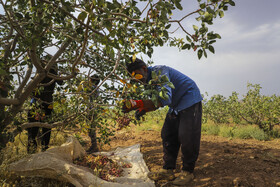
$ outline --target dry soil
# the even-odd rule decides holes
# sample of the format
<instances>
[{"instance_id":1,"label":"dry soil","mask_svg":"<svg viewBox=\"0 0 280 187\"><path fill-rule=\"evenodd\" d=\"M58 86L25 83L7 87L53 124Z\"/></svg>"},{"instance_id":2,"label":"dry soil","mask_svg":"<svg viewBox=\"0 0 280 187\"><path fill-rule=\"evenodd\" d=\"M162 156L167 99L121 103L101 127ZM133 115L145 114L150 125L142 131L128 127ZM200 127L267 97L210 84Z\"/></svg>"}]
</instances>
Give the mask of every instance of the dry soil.
<instances>
[{"instance_id":1,"label":"dry soil","mask_svg":"<svg viewBox=\"0 0 280 187\"><path fill-rule=\"evenodd\" d=\"M200 154L194 171L195 179L187 186L209 186L213 187L218 186L224 187L229 186L243 186L247 187L251 186L258 187L269 187L280 186L280 140L266 141L250 140L230 139L216 136L202 135ZM156 131L146 131L136 132L132 130L130 131L123 131L116 134L113 138L110 146L103 148L106 150L115 148L119 146L126 146L133 145L138 143L141 144L141 151L148 167L151 171L155 171L161 168L163 163L162 156L162 147L160 135L160 132ZM156 181L156 186L172 186L170 182L162 180L164 181ZM181 161L179 156L177 162L177 167L176 172L180 172Z\"/></svg>"}]
</instances>

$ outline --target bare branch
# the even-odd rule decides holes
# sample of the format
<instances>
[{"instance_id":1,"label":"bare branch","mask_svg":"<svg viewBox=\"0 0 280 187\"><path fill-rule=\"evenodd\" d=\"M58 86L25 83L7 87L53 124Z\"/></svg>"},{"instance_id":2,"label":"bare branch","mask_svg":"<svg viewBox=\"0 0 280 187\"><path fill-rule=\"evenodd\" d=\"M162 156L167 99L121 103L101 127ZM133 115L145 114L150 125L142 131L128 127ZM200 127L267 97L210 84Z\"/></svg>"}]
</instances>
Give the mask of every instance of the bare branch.
<instances>
[{"instance_id":1,"label":"bare branch","mask_svg":"<svg viewBox=\"0 0 280 187\"><path fill-rule=\"evenodd\" d=\"M47 76L55 80L61 81L66 80L68 80L76 76L76 72L72 72L70 75L64 76L58 76L54 74L50 73L47 74Z\"/></svg>"},{"instance_id":2,"label":"bare branch","mask_svg":"<svg viewBox=\"0 0 280 187\"><path fill-rule=\"evenodd\" d=\"M172 23L176 22L185 33L193 38L193 36L185 30L185 29L181 24L182 21L186 18L192 15L197 13L203 9L199 9L197 10L192 12L184 16L179 20L171 20L168 22ZM214 3L214 2L207 4L206 3L206 7L214 5L214 4L219 2L224 0L219 0L219 1Z\"/></svg>"},{"instance_id":3,"label":"bare branch","mask_svg":"<svg viewBox=\"0 0 280 187\"><path fill-rule=\"evenodd\" d=\"M125 14L121 13L111 13L112 15L124 17L128 19L130 21L135 21L143 23L147 23L147 21L145 21L138 19L131 18Z\"/></svg>"},{"instance_id":4,"label":"bare branch","mask_svg":"<svg viewBox=\"0 0 280 187\"><path fill-rule=\"evenodd\" d=\"M193 38L193 36L185 30L185 29L181 24L179 21L178 23L181 28L185 33Z\"/></svg>"},{"instance_id":5,"label":"bare branch","mask_svg":"<svg viewBox=\"0 0 280 187\"><path fill-rule=\"evenodd\" d=\"M28 54L31 60L32 64L34 64L34 65L36 68L38 72L42 72L43 71L43 67L41 66L40 61L36 53L37 49L37 48L33 42L30 50L28 50Z\"/></svg>"},{"instance_id":6,"label":"bare branch","mask_svg":"<svg viewBox=\"0 0 280 187\"><path fill-rule=\"evenodd\" d=\"M53 79L47 83L43 84L39 84L38 86L44 86L42 87L48 86L54 83L56 81Z\"/></svg>"},{"instance_id":7,"label":"bare branch","mask_svg":"<svg viewBox=\"0 0 280 187\"><path fill-rule=\"evenodd\" d=\"M28 128L35 127L37 127L50 128L50 129L53 128L60 126L64 124L64 122L56 122L52 124L37 122L33 122L29 123L26 123L22 124L20 128L19 129L15 129L12 133L14 137L18 135L22 131Z\"/></svg>"},{"instance_id":8,"label":"bare branch","mask_svg":"<svg viewBox=\"0 0 280 187\"><path fill-rule=\"evenodd\" d=\"M142 9L141 16L147 8L149 6L150 2L147 2L147 4L143 10Z\"/></svg>"},{"instance_id":9,"label":"bare branch","mask_svg":"<svg viewBox=\"0 0 280 187\"><path fill-rule=\"evenodd\" d=\"M24 130L28 128L35 127L50 128L54 128L65 123L61 122L56 122L52 124L39 122L31 122L29 123L25 123L21 125L21 129Z\"/></svg>"},{"instance_id":10,"label":"bare branch","mask_svg":"<svg viewBox=\"0 0 280 187\"><path fill-rule=\"evenodd\" d=\"M32 72L32 66L28 66L28 69L25 75L25 77L17 90L15 94L15 98L18 98L22 92L23 89L30 77Z\"/></svg>"},{"instance_id":11,"label":"bare branch","mask_svg":"<svg viewBox=\"0 0 280 187\"><path fill-rule=\"evenodd\" d=\"M18 105L20 103L18 99L14 99L4 98L0 97L0 104L3 105Z\"/></svg>"}]
</instances>

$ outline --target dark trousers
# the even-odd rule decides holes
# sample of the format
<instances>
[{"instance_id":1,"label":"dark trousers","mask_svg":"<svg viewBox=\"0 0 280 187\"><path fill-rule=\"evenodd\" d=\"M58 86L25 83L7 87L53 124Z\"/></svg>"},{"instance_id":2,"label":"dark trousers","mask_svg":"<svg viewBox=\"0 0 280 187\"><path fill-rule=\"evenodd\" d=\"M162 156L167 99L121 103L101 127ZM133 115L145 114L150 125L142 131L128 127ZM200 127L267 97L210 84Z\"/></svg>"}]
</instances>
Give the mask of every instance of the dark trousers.
<instances>
[{"instance_id":1,"label":"dark trousers","mask_svg":"<svg viewBox=\"0 0 280 187\"><path fill-rule=\"evenodd\" d=\"M199 155L201 132L202 103L200 102L192 106L179 112L178 115L167 113L165 121L161 133L162 140L163 144L163 149L164 157L163 155L164 164L163 169L176 169L176 162L178 154L180 147L181 147L183 165L182 170L192 172L194 171L195 163Z\"/></svg>"},{"instance_id":2,"label":"dark trousers","mask_svg":"<svg viewBox=\"0 0 280 187\"><path fill-rule=\"evenodd\" d=\"M37 149L37 143L36 138L38 134L39 130L39 127L32 127L27 129L28 133L28 137L27 150L28 153L34 153ZM47 128L42 128L42 132L39 138L40 138L41 142L42 149L43 151L47 149L50 141L51 131L51 129ZM28 114L28 121L31 122L43 122L39 120L39 121L35 119L34 114L31 114L35 112L33 111L29 111ZM45 109L45 117L50 116L52 111L51 109Z\"/></svg>"}]
</instances>

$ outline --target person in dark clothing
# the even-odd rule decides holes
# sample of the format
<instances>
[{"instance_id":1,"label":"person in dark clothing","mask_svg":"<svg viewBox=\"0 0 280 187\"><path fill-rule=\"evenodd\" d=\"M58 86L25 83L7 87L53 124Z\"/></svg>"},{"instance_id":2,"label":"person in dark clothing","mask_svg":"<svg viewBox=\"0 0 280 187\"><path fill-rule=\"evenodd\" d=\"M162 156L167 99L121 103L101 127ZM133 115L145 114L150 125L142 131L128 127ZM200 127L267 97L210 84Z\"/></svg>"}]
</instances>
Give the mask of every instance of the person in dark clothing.
<instances>
[{"instance_id":1,"label":"person in dark clothing","mask_svg":"<svg viewBox=\"0 0 280 187\"><path fill-rule=\"evenodd\" d=\"M40 83L44 89L34 92L31 101L32 109L28 111L28 120L30 123L33 122L45 122L48 117L50 117L53 110L53 95L55 87L56 82L57 83L61 85L63 81L56 81L49 77L45 77ZM28 153L32 153L36 152L37 148L37 143L36 139L39 131L39 127L32 127L27 129L28 133L28 138L27 151ZM42 151L44 151L49 148L48 147L50 140L51 133L51 129L47 128L42 128L42 132L40 137L39 137L41 141ZM56 75L57 73L58 72L54 69L56 68L51 68L49 72Z\"/></svg>"},{"instance_id":2,"label":"person in dark clothing","mask_svg":"<svg viewBox=\"0 0 280 187\"><path fill-rule=\"evenodd\" d=\"M171 182L175 185L185 185L194 178L193 171L194 173L195 164L199 154L201 131L202 103L201 105L202 98L200 91L195 82L187 76L172 68L167 66L158 66L148 67L141 59L136 59L135 61L127 64L127 69L130 73L135 75L140 74L142 78L141 81L144 83L148 83L151 79L151 75L153 71L157 73L161 71L161 76L166 75L175 88L171 88L169 85L164 85L167 91L168 98L163 99L159 97L157 106L150 100L129 100L131 107L127 108L127 104L123 106L123 111L128 112L132 110L136 110L136 116L144 115L146 112L153 111L160 107L169 106L169 110L166 116L164 124L161 132L161 136L163 145L163 156L164 164L162 169L157 172L149 172L148 177L154 180L166 179L175 181ZM181 148L183 165L182 166L182 171L175 180L174 170L176 167L176 162L180 146ZM159 92L162 87L158 87Z\"/></svg>"},{"instance_id":3,"label":"person in dark clothing","mask_svg":"<svg viewBox=\"0 0 280 187\"><path fill-rule=\"evenodd\" d=\"M92 106L89 107L91 115L90 118L90 127L88 133L89 138L90 136L91 141L91 145L87 151L89 153L97 152L99 150L97 145L96 130L96 126L95 122L96 114ZM90 85L88 85L92 88L88 90L90 91L90 92L94 90L98 85L100 81L100 78L96 75L92 75L90 78ZM98 90L91 95L90 96L90 103L94 102L94 101L98 96Z\"/></svg>"}]
</instances>

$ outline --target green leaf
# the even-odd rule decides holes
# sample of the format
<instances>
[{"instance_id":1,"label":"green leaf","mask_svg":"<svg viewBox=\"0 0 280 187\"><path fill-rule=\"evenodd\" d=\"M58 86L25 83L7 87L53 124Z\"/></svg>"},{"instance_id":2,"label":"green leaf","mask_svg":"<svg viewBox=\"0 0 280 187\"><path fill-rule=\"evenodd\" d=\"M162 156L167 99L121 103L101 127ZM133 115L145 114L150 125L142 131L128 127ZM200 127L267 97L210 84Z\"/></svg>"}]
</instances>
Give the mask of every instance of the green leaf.
<instances>
[{"instance_id":1,"label":"green leaf","mask_svg":"<svg viewBox=\"0 0 280 187\"><path fill-rule=\"evenodd\" d=\"M164 99L163 97L164 100L168 100L169 98L168 94L165 92L163 95Z\"/></svg>"},{"instance_id":2,"label":"green leaf","mask_svg":"<svg viewBox=\"0 0 280 187\"><path fill-rule=\"evenodd\" d=\"M199 12L198 12L201 16L205 14L205 11L200 10Z\"/></svg>"},{"instance_id":3,"label":"green leaf","mask_svg":"<svg viewBox=\"0 0 280 187\"><path fill-rule=\"evenodd\" d=\"M78 15L78 19L82 21L84 21L87 15L87 13L83 11L84 12L82 12Z\"/></svg>"},{"instance_id":4,"label":"green leaf","mask_svg":"<svg viewBox=\"0 0 280 187\"><path fill-rule=\"evenodd\" d=\"M214 54L215 52L215 50L213 46L211 45L209 45L208 49L210 49L208 50Z\"/></svg>"},{"instance_id":5,"label":"green leaf","mask_svg":"<svg viewBox=\"0 0 280 187\"><path fill-rule=\"evenodd\" d=\"M191 48L191 45L190 44L186 44L182 46L182 50L189 49Z\"/></svg>"},{"instance_id":6,"label":"green leaf","mask_svg":"<svg viewBox=\"0 0 280 187\"><path fill-rule=\"evenodd\" d=\"M16 17L20 18L19 19L23 18L23 15L19 13L15 13Z\"/></svg>"},{"instance_id":7,"label":"green leaf","mask_svg":"<svg viewBox=\"0 0 280 187\"><path fill-rule=\"evenodd\" d=\"M192 39L188 36L186 36L186 38L188 42L192 42Z\"/></svg>"},{"instance_id":8,"label":"green leaf","mask_svg":"<svg viewBox=\"0 0 280 187\"><path fill-rule=\"evenodd\" d=\"M205 17L205 21L211 21L213 19L213 15L211 13L207 12L206 11L204 15Z\"/></svg>"},{"instance_id":9,"label":"green leaf","mask_svg":"<svg viewBox=\"0 0 280 187\"><path fill-rule=\"evenodd\" d=\"M164 99L163 92L164 91L160 91L159 93L159 97L163 99Z\"/></svg>"},{"instance_id":10,"label":"green leaf","mask_svg":"<svg viewBox=\"0 0 280 187\"><path fill-rule=\"evenodd\" d=\"M203 3L201 5L200 3L200 8L203 9L207 6L205 5L207 4Z\"/></svg>"},{"instance_id":11,"label":"green leaf","mask_svg":"<svg viewBox=\"0 0 280 187\"><path fill-rule=\"evenodd\" d=\"M175 89L175 87L173 83L172 82L168 82L167 84L171 89Z\"/></svg>"},{"instance_id":12,"label":"green leaf","mask_svg":"<svg viewBox=\"0 0 280 187\"><path fill-rule=\"evenodd\" d=\"M163 32L164 38L165 36L168 40L169 36L169 35L167 31L165 29Z\"/></svg>"},{"instance_id":13,"label":"green leaf","mask_svg":"<svg viewBox=\"0 0 280 187\"><path fill-rule=\"evenodd\" d=\"M171 26L171 24L168 24L165 28L165 29L169 29Z\"/></svg>"},{"instance_id":14,"label":"green leaf","mask_svg":"<svg viewBox=\"0 0 280 187\"><path fill-rule=\"evenodd\" d=\"M201 58L203 54L203 53L202 49L199 49L197 53L199 59L201 59Z\"/></svg>"},{"instance_id":15,"label":"green leaf","mask_svg":"<svg viewBox=\"0 0 280 187\"><path fill-rule=\"evenodd\" d=\"M235 6L235 2L231 0L229 2L229 3L231 6Z\"/></svg>"},{"instance_id":16,"label":"green leaf","mask_svg":"<svg viewBox=\"0 0 280 187\"><path fill-rule=\"evenodd\" d=\"M217 33L215 34L216 38L221 39L221 36Z\"/></svg>"},{"instance_id":17,"label":"green leaf","mask_svg":"<svg viewBox=\"0 0 280 187\"><path fill-rule=\"evenodd\" d=\"M164 43L159 37L158 42L160 46L163 46Z\"/></svg>"},{"instance_id":18,"label":"green leaf","mask_svg":"<svg viewBox=\"0 0 280 187\"><path fill-rule=\"evenodd\" d=\"M161 76L161 80L164 82L168 82L169 80L169 79L166 75L162 75L164 76Z\"/></svg>"},{"instance_id":19,"label":"green leaf","mask_svg":"<svg viewBox=\"0 0 280 187\"><path fill-rule=\"evenodd\" d=\"M219 11L219 14L220 18L224 17L224 12L223 11Z\"/></svg>"},{"instance_id":20,"label":"green leaf","mask_svg":"<svg viewBox=\"0 0 280 187\"><path fill-rule=\"evenodd\" d=\"M112 23L111 22L106 20L105 22L104 20L104 25L107 29L108 30L110 31L112 28Z\"/></svg>"},{"instance_id":21,"label":"green leaf","mask_svg":"<svg viewBox=\"0 0 280 187\"><path fill-rule=\"evenodd\" d=\"M194 18L198 21L202 20L201 19L201 17Z\"/></svg>"},{"instance_id":22,"label":"green leaf","mask_svg":"<svg viewBox=\"0 0 280 187\"><path fill-rule=\"evenodd\" d=\"M181 5L180 1L182 0L175 0L175 2L174 2L176 7L180 10L184 9L183 8Z\"/></svg>"},{"instance_id":23,"label":"green leaf","mask_svg":"<svg viewBox=\"0 0 280 187\"><path fill-rule=\"evenodd\" d=\"M5 70L1 69L0 70L0 75L6 75L7 74Z\"/></svg>"},{"instance_id":24,"label":"green leaf","mask_svg":"<svg viewBox=\"0 0 280 187\"><path fill-rule=\"evenodd\" d=\"M194 25L193 24L193 29L196 31L198 31L198 26Z\"/></svg>"},{"instance_id":25,"label":"green leaf","mask_svg":"<svg viewBox=\"0 0 280 187\"><path fill-rule=\"evenodd\" d=\"M205 49L203 49L203 53L206 58L207 58L207 53Z\"/></svg>"},{"instance_id":26,"label":"green leaf","mask_svg":"<svg viewBox=\"0 0 280 187\"><path fill-rule=\"evenodd\" d=\"M154 79L156 78L156 72L154 71L152 71L151 75L153 80Z\"/></svg>"}]
</instances>

